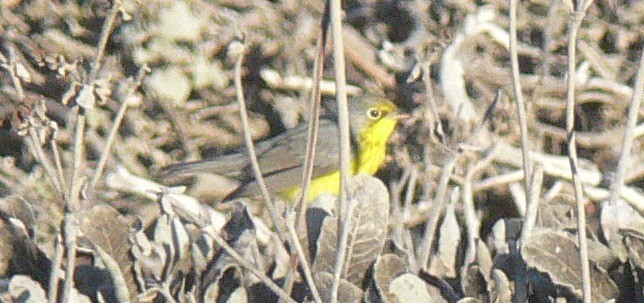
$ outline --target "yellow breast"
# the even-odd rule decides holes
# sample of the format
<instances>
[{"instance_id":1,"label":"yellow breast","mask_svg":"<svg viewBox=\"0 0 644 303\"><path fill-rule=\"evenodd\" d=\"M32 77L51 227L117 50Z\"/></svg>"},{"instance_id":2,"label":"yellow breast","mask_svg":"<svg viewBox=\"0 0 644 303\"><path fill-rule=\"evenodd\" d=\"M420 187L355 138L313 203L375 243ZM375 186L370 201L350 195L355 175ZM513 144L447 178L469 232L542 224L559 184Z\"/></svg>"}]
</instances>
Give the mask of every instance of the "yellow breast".
<instances>
[{"instance_id":1,"label":"yellow breast","mask_svg":"<svg viewBox=\"0 0 644 303\"><path fill-rule=\"evenodd\" d=\"M396 119L384 118L363 131L358 139L359 144L357 157L352 160L352 168L351 175L362 174L374 175L380 168L386 157L386 147L387 141L393 132L397 123ZM334 172L312 179L309 191L306 198L308 203L321 194L326 192L334 194L339 194L340 174L339 170ZM282 196L290 201L294 201L300 195L301 186L296 186L282 192Z\"/></svg>"}]
</instances>

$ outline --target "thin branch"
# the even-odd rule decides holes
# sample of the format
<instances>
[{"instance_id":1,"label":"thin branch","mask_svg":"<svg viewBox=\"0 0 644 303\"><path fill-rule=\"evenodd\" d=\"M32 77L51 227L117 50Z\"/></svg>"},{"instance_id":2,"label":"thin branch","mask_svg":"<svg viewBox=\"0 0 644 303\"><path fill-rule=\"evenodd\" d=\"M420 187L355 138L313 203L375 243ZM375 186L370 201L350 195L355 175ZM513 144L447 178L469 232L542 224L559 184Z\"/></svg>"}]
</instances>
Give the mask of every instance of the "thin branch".
<instances>
[{"instance_id":1,"label":"thin branch","mask_svg":"<svg viewBox=\"0 0 644 303\"><path fill-rule=\"evenodd\" d=\"M63 225L64 241L67 252L66 257L65 279L63 286L63 292L61 298L61 302L69 302L73 285L76 258L78 227L75 221L74 214L68 211L65 216Z\"/></svg>"},{"instance_id":2,"label":"thin branch","mask_svg":"<svg viewBox=\"0 0 644 303\"><path fill-rule=\"evenodd\" d=\"M324 64L325 48L328 32L328 18L329 10L327 5L324 12L321 24L321 29L317 37L316 54L314 65L312 90L309 102L310 110L306 151L302 180L302 187L300 193L300 197L295 207L297 215L296 221L296 225L303 243L308 243L308 236L305 223L308 194L312 177L314 160L317 142L320 110L320 85ZM306 244L305 258L310 261L310 250Z\"/></svg>"},{"instance_id":3,"label":"thin branch","mask_svg":"<svg viewBox=\"0 0 644 303\"><path fill-rule=\"evenodd\" d=\"M350 176L351 162L349 119L346 89L345 62L341 15L342 9L341 0L329 0L331 25L332 26L334 67L336 85L337 93L336 97L339 112L338 119L340 134L340 179L339 204L336 208L338 216L338 230L340 234L337 245L337 253L335 257L335 261L331 291L331 303L337 302L337 298L341 275L345 257L352 208L347 195L347 187Z\"/></svg>"},{"instance_id":4,"label":"thin branch","mask_svg":"<svg viewBox=\"0 0 644 303\"><path fill-rule=\"evenodd\" d=\"M635 138L634 134L640 107L642 100L644 88L644 47L643 45L640 54L640 62L633 90L633 94L627 122L619 160L616 170L614 178L611 185L611 193L609 202L611 205L615 205L621 194L622 188L624 184L626 169L631 167L631 152L633 141Z\"/></svg>"},{"instance_id":5,"label":"thin branch","mask_svg":"<svg viewBox=\"0 0 644 303\"><path fill-rule=\"evenodd\" d=\"M78 211L79 195L82 186L80 183L81 169L85 166L83 165L84 155L84 138L86 121L83 107L76 107L77 117L76 125L74 131L73 160L72 167L71 182L67 197L66 211L70 211L73 212Z\"/></svg>"},{"instance_id":6,"label":"thin branch","mask_svg":"<svg viewBox=\"0 0 644 303\"><path fill-rule=\"evenodd\" d=\"M277 231L278 236L282 242L288 242L291 247L295 248L298 253L298 258L304 269L308 268L308 264L300 243L296 237L292 237L287 233L283 231L277 211L271 198L270 193L266 185L258 162L256 153L252 139L249 124L246 103L243 94L243 90L241 78L241 69L245 51L245 45L240 43L238 53L238 58L235 64L234 81L238 103L240 108L240 116L243 127L244 139L251 163L252 169L261 191L265 202Z\"/></svg>"},{"instance_id":7,"label":"thin branch","mask_svg":"<svg viewBox=\"0 0 644 303\"><path fill-rule=\"evenodd\" d=\"M115 295L119 303L130 303L130 296L126 281L120 268L118 262L116 262L110 254L105 251L97 244L92 242L91 244L99 257L105 266L110 275L111 280L112 279L115 290Z\"/></svg>"},{"instance_id":8,"label":"thin branch","mask_svg":"<svg viewBox=\"0 0 644 303\"><path fill-rule=\"evenodd\" d=\"M409 217L409 210L412 205L412 201L415 195L415 191L419 175L417 166L412 165L410 171L409 176L409 180L407 184L407 189L405 197L404 204L403 217L405 218Z\"/></svg>"},{"instance_id":9,"label":"thin branch","mask_svg":"<svg viewBox=\"0 0 644 303\"><path fill-rule=\"evenodd\" d=\"M32 147L35 154L40 164L43 168L51 180L56 190L60 197L64 198L66 195L65 190L62 186L61 182L58 178L55 170L52 166L50 159L46 155L40 144L40 141L34 125L30 125L28 131L29 138L28 141Z\"/></svg>"},{"instance_id":10,"label":"thin branch","mask_svg":"<svg viewBox=\"0 0 644 303\"><path fill-rule=\"evenodd\" d=\"M510 42L509 47L512 70L512 80L520 127L524 173L524 184L527 195L527 200L532 199L529 195L531 191L530 186L530 179L532 172L532 165L529 156L530 146L529 148L526 112L526 105L524 101L522 89L520 81L520 75L517 48L517 22L516 18L517 4L518 0L510 0Z\"/></svg>"},{"instance_id":11,"label":"thin branch","mask_svg":"<svg viewBox=\"0 0 644 303\"><path fill-rule=\"evenodd\" d=\"M89 190L93 191L102 175L104 168L111 151L112 146L119 128L125 115L126 111L130 104L129 99L141 85L143 76L150 71L146 64L140 70L135 80L132 81L127 91L123 96L123 100L122 101L107 138L96 169L91 181Z\"/></svg>"},{"instance_id":12,"label":"thin branch","mask_svg":"<svg viewBox=\"0 0 644 303\"><path fill-rule=\"evenodd\" d=\"M56 303L58 298L58 287L60 278L59 276L64 252L64 248L60 234L56 235L55 253L52 259L49 281L48 290L48 303Z\"/></svg>"},{"instance_id":13,"label":"thin branch","mask_svg":"<svg viewBox=\"0 0 644 303\"><path fill-rule=\"evenodd\" d=\"M41 146L38 134L33 121L30 117L28 133L30 142L36 157L53 183L54 187L61 198L65 199L64 188L64 181L61 177L62 173L59 168L57 173L52 166L50 159L46 155ZM25 95L23 86L21 81L17 74L17 70L16 51L13 45L8 46L9 56L9 60L8 65L4 63L0 66L8 71L17 95L20 101L25 101ZM56 136L51 136L52 140ZM55 154L58 150L54 150ZM6 60L3 56L3 61ZM57 162L57 167L59 163Z\"/></svg>"},{"instance_id":14,"label":"thin branch","mask_svg":"<svg viewBox=\"0 0 644 303\"><path fill-rule=\"evenodd\" d=\"M257 269L255 265L252 264L246 260L235 251L214 229L206 228L205 227L204 232L212 238L222 249L243 267L248 270L257 277L269 288L276 294L280 297L281 300L291 303L295 303L295 301L289 297L289 295L282 290L274 281L269 278L262 272Z\"/></svg>"},{"instance_id":15,"label":"thin branch","mask_svg":"<svg viewBox=\"0 0 644 303\"><path fill-rule=\"evenodd\" d=\"M55 127L52 127L53 131L50 140L50 147L53 153L57 176L60 183L61 189L61 194L65 193L63 189L68 188L65 180L63 171L61 158L56 139L57 139L57 135L58 129L56 123L52 122Z\"/></svg>"},{"instance_id":16,"label":"thin branch","mask_svg":"<svg viewBox=\"0 0 644 303\"><path fill-rule=\"evenodd\" d=\"M73 285L76 257L78 227L74 213L78 211L78 206L80 192L83 184L86 180L80 177L81 157L83 153L83 144L82 135L84 132L84 115L78 115L79 122L76 127L76 135L74 141L74 160L73 165L72 180L66 202L67 202L63 224L64 241L67 252L67 260L65 272L65 277L62 296L61 297L61 302L67 302L70 295Z\"/></svg>"},{"instance_id":17,"label":"thin branch","mask_svg":"<svg viewBox=\"0 0 644 303\"><path fill-rule=\"evenodd\" d=\"M308 285L311 292L316 303L322 303L321 298L318 290L315 284L313 279L311 270L306 261L302 259L305 254L304 250L303 250L301 245L295 245L296 252L300 258L299 259L304 273L304 277ZM287 218L287 227L290 235L292 239L298 239L294 224L295 224L293 216L292 217Z\"/></svg>"},{"instance_id":18,"label":"thin branch","mask_svg":"<svg viewBox=\"0 0 644 303\"><path fill-rule=\"evenodd\" d=\"M391 194L391 217L396 218L405 218L406 216L401 208L401 201L400 197L405 186L409 181L412 170L417 169L411 165L404 167L402 174L398 179L394 181L389 184L389 191ZM397 243L402 243L403 238L402 237L404 227L403 223L404 219L402 220L391 220L390 223L392 223L392 239Z\"/></svg>"},{"instance_id":19,"label":"thin branch","mask_svg":"<svg viewBox=\"0 0 644 303\"><path fill-rule=\"evenodd\" d=\"M308 194L313 174L313 170L318 134L320 110L321 90L322 75L324 66L325 50L328 35L329 13L329 8L327 5L324 11L320 30L317 37L316 54L314 64L312 90L309 101L310 112L306 150L300 195L294 207L296 215L295 222L287 221L287 226L296 250L299 262L301 265L307 282L316 302L320 301L319 293L312 279L310 265L311 267L311 253L308 244L309 238L306 222L306 208L308 200ZM294 263L292 268L296 269L298 264ZM298 232L294 232L296 227Z\"/></svg>"},{"instance_id":20,"label":"thin branch","mask_svg":"<svg viewBox=\"0 0 644 303\"><path fill-rule=\"evenodd\" d=\"M162 283L161 287L157 287L157 289L156 289L163 297L168 303L178 303L174 298L171 293L169 289L169 283L166 281Z\"/></svg>"},{"instance_id":21,"label":"thin branch","mask_svg":"<svg viewBox=\"0 0 644 303\"><path fill-rule=\"evenodd\" d=\"M415 195L415 189L418 183L419 175L418 167L414 165L410 166L409 179L407 185L407 190L404 203L404 207L402 215L404 219L396 224L396 226L399 230L400 244L404 243L409 251L414 251L414 248L411 235L409 230L404 228L404 222L407 218L411 217L412 201ZM407 254L410 268L419 268L418 261L413 254Z\"/></svg>"},{"instance_id":22,"label":"thin branch","mask_svg":"<svg viewBox=\"0 0 644 303\"><path fill-rule=\"evenodd\" d=\"M128 107L128 101L123 99L114 121L107 138L105 145L94 174L90 183L90 191L92 191L96 186L102 174L109 155L111 150L111 148L126 111Z\"/></svg>"},{"instance_id":23,"label":"thin branch","mask_svg":"<svg viewBox=\"0 0 644 303\"><path fill-rule=\"evenodd\" d=\"M76 125L74 131L73 162L72 167L71 182L66 202L65 216L63 226L63 231L65 238L65 246L67 250L67 260L63 293L61 297L62 302L67 302L73 285L73 279L75 267L77 242L78 228L74 213L79 210L79 197L85 178L81 178L81 170L84 166L82 161L85 159L84 142L85 127L86 121L85 108L76 104L75 109L77 116ZM109 15L103 25L100 38L97 47L97 52L88 79L88 83L92 83L96 78L104 55L107 42L114 28L115 20L120 10L121 4L120 0L115 0L113 4Z\"/></svg>"},{"instance_id":24,"label":"thin branch","mask_svg":"<svg viewBox=\"0 0 644 303\"><path fill-rule=\"evenodd\" d=\"M121 8L122 4L121 0L114 0L112 7L108 16L103 24L101 33L97 47L97 52L92 65L90 74L89 79L94 80L96 77L100 68L102 59L103 59L107 43L112 32L114 28L116 18Z\"/></svg>"},{"instance_id":25,"label":"thin branch","mask_svg":"<svg viewBox=\"0 0 644 303\"><path fill-rule=\"evenodd\" d=\"M312 90L314 86L318 86L321 95L329 95L334 96L336 93L335 81L329 80L310 78L298 76L281 76L278 71L266 68L260 71L260 76L269 87L276 89L294 91L299 92ZM358 95L362 93L362 89L356 86L348 85L347 88L347 93L350 95Z\"/></svg>"},{"instance_id":26,"label":"thin branch","mask_svg":"<svg viewBox=\"0 0 644 303\"><path fill-rule=\"evenodd\" d=\"M456 164L460 158L461 154L454 154L447 160L442 169L442 173L437 187L431 214L427 221L421 246L420 259L420 268L414 272L416 272L421 269L425 270L430 267L430 260L431 250L442 209L446 206L447 198L448 184L453 171Z\"/></svg>"},{"instance_id":27,"label":"thin branch","mask_svg":"<svg viewBox=\"0 0 644 303\"><path fill-rule=\"evenodd\" d=\"M568 150L570 169L571 169L577 208L577 220L578 226L579 256L580 260L584 303L591 303L591 294L590 273L586 233L586 218L582 184L577 170L578 164L576 141L574 132L575 116L574 112L575 106L576 62L576 42L579 29L585 15L585 11L576 11L571 13L569 26L568 55L567 91L566 106L566 128L568 140Z\"/></svg>"},{"instance_id":28,"label":"thin branch","mask_svg":"<svg viewBox=\"0 0 644 303\"><path fill-rule=\"evenodd\" d=\"M521 232L521 240L519 245L522 247L526 242L536 222L543 178L543 167L538 165L534 169L531 178L530 190L527 194L527 206L524 215L524 223ZM527 302L529 294L529 285L527 277L527 270L525 262L518 265L516 269L518 273L515 283L515 291L514 302ZM521 247L517 247L517 243L514 243L511 247L514 254L520 255L519 251Z\"/></svg>"},{"instance_id":29,"label":"thin branch","mask_svg":"<svg viewBox=\"0 0 644 303\"><path fill-rule=\"evenodd\" d=\"M480 219L477 215L474 200L473 188L474 178L482 171L491 164L497 152L498 152L497 145L495 145L490 153L486 155L486 157L479 161L472 167L467 172L462 188L462 198L464 219L467 230L467 246L462 269L466 270L476 257L477 240L479 240L481 224Z\"/></svg>"},{"instance_id":30,"label":"thin branch","mask_svg":"<svg viewBox=\"0 0 644 303\"><path fill-rule=\"evenodd\" d=\"M236 40L230 47L229 52L236 52L237 59L235 63L234 72L234 83L236 91L236 97L240 108L239 112L241 121L243 126L243 133L245 145L248 152L249 158L254 175L262 194L262 196L277 230L281 241L285 241L288 239L285 235L280 224L281 221L267 187L257 159L256 151L254 145L251 135L246 104L243 91L241 75L242 65L245 56L246 46Z\"/></svg>"},{"instance_id":31,"label":"thin branch","mask_svg":"<svg viewBox=\"0 0 644 303\"><path fill-rule=\"evenodd\" d=\"M429 60L430 59L426 59L421 66L423 72L422 77L425 87L425 91L427 103L429 107L433 122L434 125L428 125L430 130L434 130L434 133L438 135L441 143L445 144L446 142L445 136L442 124L442 122L438 113L438 110L435 99L434 91L431 79L431 66Z\"/></svg>"},{"instance_id":32,"label":"thin branch","mask_svg":"<svg viewBox=\"0 0 644 303\"><path fill-rule=\"evenodd\" d=\"M538 213L538 209L540 200L540 195L543 179L543 167L537 164L534 168L533 175L531 179L532 182L531 187L532 192L528 196L530 197L524 218L524 223L521 232L521 240L522 246L526 241L528 236L535 225Z\"/></svg>"}]
</instances>

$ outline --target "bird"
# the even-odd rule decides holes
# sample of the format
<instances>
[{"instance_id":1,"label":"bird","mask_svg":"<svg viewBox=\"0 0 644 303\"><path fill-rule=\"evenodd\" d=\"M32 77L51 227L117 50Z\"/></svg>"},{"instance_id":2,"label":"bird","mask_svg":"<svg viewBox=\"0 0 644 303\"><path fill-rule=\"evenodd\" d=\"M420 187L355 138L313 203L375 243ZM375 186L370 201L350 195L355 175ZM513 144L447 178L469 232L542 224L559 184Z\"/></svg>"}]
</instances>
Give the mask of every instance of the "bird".
<instances>
[{"instance_id":1,"label":"bird","mask_svg":"<svg viewBox=\"0 0 644 303\"><path fill-rule=\"evenodd\" d=\"M348 104L350 122L352 155L351 166L351 175L363 174L374 175L384 163L386 156L387 142L401 119L407 116L401 113L392 101L382 96L368 94L352 97ZM300 196L308 133L308 123L302 123L276 136L262 141L255 144L256 155L263 178L269 191L289 201L294 201ZM252 170L250 159L246 150L199 161L173 164L162 169L160 176L186 176L205 173L219 175L236 180L241 185L223 200L226 201L241 197L258 197L261 192ZM319 122L316 150L313 166L313 174L306 201L310 202L323 193L339 194L340 185L339 156L339 130L337 122L333 117L323 117Z\"/></svg>"}]
</instances>

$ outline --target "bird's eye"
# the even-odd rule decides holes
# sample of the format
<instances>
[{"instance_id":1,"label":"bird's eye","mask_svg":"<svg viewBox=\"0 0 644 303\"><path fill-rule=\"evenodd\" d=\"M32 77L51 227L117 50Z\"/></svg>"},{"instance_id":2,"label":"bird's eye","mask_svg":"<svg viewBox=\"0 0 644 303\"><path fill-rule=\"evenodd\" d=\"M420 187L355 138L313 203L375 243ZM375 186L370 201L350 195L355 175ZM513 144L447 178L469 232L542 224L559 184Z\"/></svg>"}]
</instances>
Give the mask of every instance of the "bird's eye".
<instances>
[{"instance_id":1,"label":"bird's eye","mask_svg":"<svg viewBox=\"0 0 644 303\"><path fill-rule=\"evenodd\" d=\"M368 116L372 119L377 119L381 117L381 111L375 108L373 108L368 111Z\"/></svg>"}]
</instances>

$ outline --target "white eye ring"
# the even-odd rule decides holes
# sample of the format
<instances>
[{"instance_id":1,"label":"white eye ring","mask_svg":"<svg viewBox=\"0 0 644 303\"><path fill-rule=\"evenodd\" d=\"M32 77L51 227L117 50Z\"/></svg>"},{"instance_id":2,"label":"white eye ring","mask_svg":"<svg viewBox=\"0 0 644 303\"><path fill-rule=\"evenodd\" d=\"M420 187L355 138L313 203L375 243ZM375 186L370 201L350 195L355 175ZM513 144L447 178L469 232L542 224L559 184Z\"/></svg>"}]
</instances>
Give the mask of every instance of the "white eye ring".
<instances>
[{"instance_id":1,"label":"white eye ring","mask_svg":"<svg viewBox=\"0 0 644 303\"><path fill-rule=\"evenodd\" d=\"M368 117L374 120L375 120L381 117L381 112L379 109L375 108L372 108L367 111L367 113Z\"/></svg>"}]
</instances>

